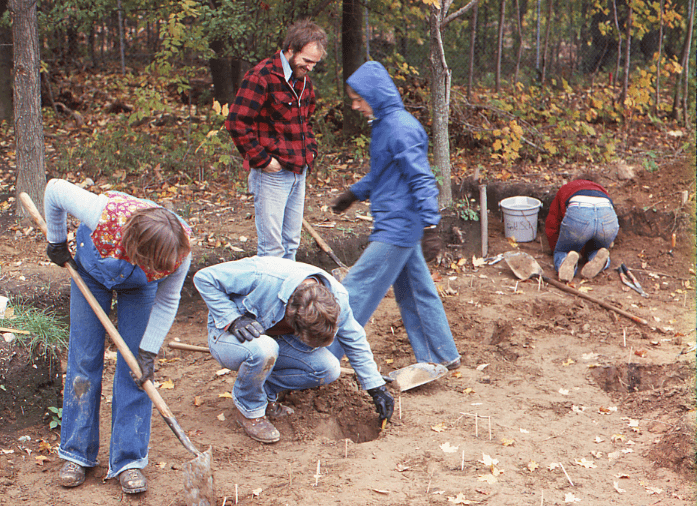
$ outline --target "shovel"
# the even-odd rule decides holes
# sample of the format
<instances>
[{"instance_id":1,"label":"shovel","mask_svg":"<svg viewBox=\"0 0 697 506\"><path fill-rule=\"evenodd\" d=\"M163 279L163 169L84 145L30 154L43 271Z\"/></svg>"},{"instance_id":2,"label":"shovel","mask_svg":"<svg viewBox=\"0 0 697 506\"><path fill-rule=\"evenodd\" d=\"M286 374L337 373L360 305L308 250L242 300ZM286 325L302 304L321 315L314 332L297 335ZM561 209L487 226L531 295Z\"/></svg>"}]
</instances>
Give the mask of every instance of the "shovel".
<instances>
[{"instance_id":1,"label":"shovel","mask_svg":"<svg viewBox=\"0 0 697 506\"><path fill-rule=\"evenodd\" d=\"M185 487L187 506L213 506L216 501L212 474L210 469L212 453L212 447L203 453L197 450L183 430L151 381L147 380L142 387L158 410L167 424L187 450L197 457L185 465ZM124 359L136 377L141 377L142 373L136 359L77 271L68 262L65 266L68 270L72 278L104 327ZM47 225L28 194L22 192L19 196L23 206L30 214L45 236L47 235Z\"/></svg>"},{"instance_id":2,"label":"shovel","mask_svg":"<svg viewBox=\"0 0 697 506\"><path fill-rule=\"evenodd\" d=\"M310 223L303 218L302 223L303 225L317 243L320 248L332 258L337 263L338 267L332 270L331 273L340 283L348 273L349 269L336 255L331 248L321 237L315 230Z\"/></svg>"},{"instance_id":3,"label":"shovel","mask_svg":"<svg viewBox=\"0 0 697 506\"><path fill-rule=\"evenodd\" d=\"M648 321L594 297L590 296L563 283L549 278L543 274L543 270L536 260L530 254L520 251L509 251L504 254L504 260L515 275L522 280L526 280L532 277L538 277L549 284L554 286L566 292L593 302L604 308L615 312L630 319L635 322L645 325L649 325Z\"/></svg>"},{"instance_id":4,"label":"shovel","mask_svg":"<svg viewBox=\"0 0 697 506\"><path fill-rule=\"evenodd\" d=\"M446 367L440 364L428 363L416 363L393 371L382 377L387 381L396 385L401 392L408 390L443 377L448 371ZM188 351L192 351L204 353L210 353L210 348L171 341L167 344L170 348ZM341 373L354 374L355 371L351 368L341 367Z\"/></svg>"}]
</instances>

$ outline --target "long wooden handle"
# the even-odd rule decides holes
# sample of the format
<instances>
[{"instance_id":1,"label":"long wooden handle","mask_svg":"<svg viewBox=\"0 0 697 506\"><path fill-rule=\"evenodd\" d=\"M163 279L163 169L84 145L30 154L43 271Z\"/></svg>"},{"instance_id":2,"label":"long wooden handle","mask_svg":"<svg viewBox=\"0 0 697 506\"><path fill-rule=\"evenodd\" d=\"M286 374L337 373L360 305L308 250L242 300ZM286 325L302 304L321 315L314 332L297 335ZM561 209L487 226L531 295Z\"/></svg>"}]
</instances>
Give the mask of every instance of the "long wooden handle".
<instances>
[{"instance_id":1,"label":"long wooden handle","mask_svg":"<svg viewBox=\"0 0 697 506\"><path fill-rule=\"evenodd\" d=\"M604 301L588 295L565 284L555 280L551 279L546 276L542 276L542 279L546 282L564 291L588 300L593 302L607 309L618 313L640 324L648 325L648 321L612 305Z\"/></svg>"},{"instance_id":2,"label":"long wooden handle","mask_svg":"<svg viewBox=\"0 0 697 506\"><path fill-rule=\"evenodd\" d=\"M302 221L303 225L317 243L321 249L325 252L336 262L338 266L344 268L348 268L335 254L330 246L326 243L305 218L304 217Z\"/></svg>"},{"instance_id":3,"label":"long wooden handle","mask_svg":"<svg viewBox=\"0 0 697 506\"><path fill-rule=\"evenodd\" d=\"M72 265L66 263L66 267L72 278L104 327L129 367L137 377L141 377L142 373L135 357L124 341L79 274ZM151 381L147 380L142 387L167 423L187 449L196 456L202 454L193 445L179 425L165 402ZM47 225L28 194L21 192L19 197L22 204L32 217L43 233L47 237Z\"/></svg>"},{"instance_id":4,"label":"long wooden handle","mask_svg":"<svg viewBox=\"0 0 697 506\"><path fill-rule=\"evenodd\" d=\"M209 347L198 346L181 343L174 341L170 341L167 345L171 348L183 350L188 351L193 351L206 353L210 353Z\"/></svg>"}]
</instances>

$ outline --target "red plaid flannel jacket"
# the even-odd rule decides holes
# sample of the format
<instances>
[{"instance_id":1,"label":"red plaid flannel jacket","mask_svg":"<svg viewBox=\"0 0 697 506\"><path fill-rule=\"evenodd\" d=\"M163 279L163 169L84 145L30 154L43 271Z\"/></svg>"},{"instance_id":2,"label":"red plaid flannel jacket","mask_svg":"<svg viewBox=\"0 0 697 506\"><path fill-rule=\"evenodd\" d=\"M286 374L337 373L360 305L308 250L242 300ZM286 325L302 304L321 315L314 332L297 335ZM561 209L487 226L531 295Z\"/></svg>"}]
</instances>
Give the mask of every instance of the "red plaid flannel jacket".
<instances>
[{"instance_id":1,"label":"red plaid flannel jacket","mask_svg":"<svg viewBox=\"0 0 697 506\"><path fill-rule=\"evenodd\" d=\"M309 120L315 109L315 95L311 82L307 77L297 81L294 90L285 79L279 50L273 57L262 61L246 73L229 113L225 125L239 151L244 158L244 169L263 168L269 165L272 157L276 158L284 169L300 174L306 165L310 170L317 153L317 145Z\"/></svg>"}]
</instances>

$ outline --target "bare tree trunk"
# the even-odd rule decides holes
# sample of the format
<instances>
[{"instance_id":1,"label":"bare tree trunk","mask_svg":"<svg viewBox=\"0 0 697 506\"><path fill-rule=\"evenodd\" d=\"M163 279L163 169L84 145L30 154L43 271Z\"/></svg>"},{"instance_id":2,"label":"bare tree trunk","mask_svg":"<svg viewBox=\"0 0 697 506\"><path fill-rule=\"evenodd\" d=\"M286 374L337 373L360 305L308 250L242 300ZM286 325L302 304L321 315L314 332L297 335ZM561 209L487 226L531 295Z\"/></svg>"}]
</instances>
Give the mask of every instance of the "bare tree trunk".
<instances>
[{"instance_id":1,"label":"bare tree trunk","mask_svg":"<svg viewBox=\"0 0 697 506\"><path fill-rule=\"evenodd\" d=\"M655 100L654 113L658 114L659 107L660 101L660 80L661 66L662 54L663 32L663 20L664 0L661 0L659 8L660 9L659 16L659 31L658 54L657 62L656 67L656 89Z\"/></svg>"},{"instance_id":2,"label":"bare tree trunk","mask_svg":"<svg viewBox=\"0 0 697 506\"><path fill-rule=\"evenodd\" d=\"M619 76L621 64L622 46L622 34L620 29L618 16L617 9L616 0L613 0L612 4L613 6L613 12L614 20L618 38L617 57L614 82L619 84Z\"/></svg>"},{"instance_id":3,"label":"bare tree trunk","mask_svg":"<svg viewBox=\"0 0 697 506\"><path fill-rule=\"evenodd\" d=\"M500 9L497 45L496 73L495 84L495 90L498 94L500 90L501 66L502 57L503 39L503 34L505 18L505 12L506 0L500 0Z\"/></svg>"},{"instance_id":4,"label":"bare tree trunk","mask_svg":"<svg viewBox=\"0 0 697 506\"><path fill-rule=\"evenodd\" d=\"M514 78L514 84L518 83L519 79L520 62L522 58L523 44L523 40L521 20L520 4L519 0L515 0L515 4L516 26L518 38L518 45L516 62Z\"/></svg>"},{"instance_id":5,"label":"bare tree trunk","mask_svg":"<svg viewBox=\"0 0 697 506\"><path fill-rule=\"evenodd\" d=\"M45 185L45 163L44 138L41 111L39 42L35 0L10 0L14 46L14 101L15 135L17 166L17 193L26 192L32 199L39 209L43 209L43 193ZM29 214L22 208L19 212L25 217Z\"/></svg>"},{"instance_id":6,"label":"bare tree trunk","mask_svg":"<svg viewBox=\"0 0 697 506\"><path fill-rule=\"evenodd\" d=\"M4 120L9 122L13 118L12 89L12 72L13 62L12 39L12 31L10 27L0 26L0 45L3 46L0 50L0 121ZM0 0L0 16L3 16L8 6L8 0Z\"/></svg>"},{"instance_id":7,"label":"bare tree trunk","mask_svg":"<svg viewBox=\"0 0 697 506\"><path fill-rule=\"evenodd\" d=\"M432 98L432 139L434 164L437 172L436 176L439 181L439 206L444 207L452 206L451 173L449 139L449 98L451 70L447 66L443 49L441 36L442 10L430 5L430 46L429 57L431 70L432 84L431 94Z\"/></svg>"},{"instance_id":8,"label":"bare tree trunk","mask_svg":"<svg viewBox=\"0 0 697 506\"><path fill-rule=\"evenodd\" d=\"M541 84L545 84L546 74L548 66L549 39L552 21L552 10L553 0L548 0L547 25L545 31L545 36L543 54L542 61Z\"/></svg>"},{"instance_id":9,"label":"bare tree trunk","mask_svg":"<svg viewBox=\"0 0 697 506\"><path fill-rule=\"evenodd\" d=\"M624 104L627 97L631 56L631 32L633 21L633 0L629 0L628 5L628 16L626 30L627 42L625 52L625 60L622 91L620 99L620 103L624 108Z\"/></svg>"},{"instance_id":10,"label":"bare tree trunk","mask_svg":"<svg viewBox=\"0 0 697 506\"><path fill-rule=\"evenodd\" d=\"M362 42L362 3L358 0L343 0L342 15L342 31L343 77L344 84L352 73L356 71L363 61ZM361 115L356 111L352 110L350 101L345 97L343 107L344 119L343 132L344 136L350 136L359 131Z\"/></svg>"},{"instance_id":11,"label":"bare tree trunk","mask_svg":"<svg viewBox=\"0 0 697 506\"><path fill-rule=\"evenodd\" d=\"M689 14L689 28L687 32L686 53L685 51L686 56L684 60L683 73L684 82L683 99L683 123L686 127L689 123L688 103L689 99L689 63L690 59L688 55L691 55L691 39L694 25L695 11L695 0L691 0L688 8Z\"/></svg>"},{"instance_id":12,"label":"bare tree trunk","mask_svg":"<svg viewBox=\"0 0 697 506\"><path fill-rule=\"evenodd\" d=\"M475 4L473 9L472 20L471 32L470 45L470 50L469 73L468 80L467 97L470 102L471 100L472 89L473 83L474 66L475 52L476 38L477 24L478 4Z\"/></svg>"},{"instance_id":13,"label":"bare tree trunk","mask_svg":"<svg viewBox=\"0 0 697 506\"><path fill-rule=\"evenodd\" d=\"M119 49L121 69L122 75L125 75L125 60L123 22L122 4L121 0L117 0L118 23L119 41Z\"/></svg>"}]
</instances>

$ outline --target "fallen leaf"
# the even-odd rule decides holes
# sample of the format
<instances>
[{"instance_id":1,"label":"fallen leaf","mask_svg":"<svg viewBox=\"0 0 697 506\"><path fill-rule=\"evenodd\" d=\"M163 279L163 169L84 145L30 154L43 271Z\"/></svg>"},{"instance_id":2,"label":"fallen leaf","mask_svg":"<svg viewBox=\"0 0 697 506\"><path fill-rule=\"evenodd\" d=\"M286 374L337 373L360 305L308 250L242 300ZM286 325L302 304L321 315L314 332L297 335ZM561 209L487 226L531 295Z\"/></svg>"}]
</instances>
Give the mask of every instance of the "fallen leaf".
<instances>
[{"instance_id":1,"label":"fallen leaf","mask_svg":"<svg viewBox=\"0 0 697 506\"><path fill-rule=\"evenodd\" d=\"M443 423L440 423L435 426L432 426L431 429L432 430L436 432L442 432L446 430L447 430Z\"/></svg>"},{"instance_id":2,"label":"fallen leaf","mask_svg":"<svg viewBox=\"0 0 697 506\"><path fill-rule=\"evenodd\" d=\"M561 466L560 465L559 463L552 463L548 466L548 470L553 470Z\"/></svg>"},{"instance_id":3,"label":"fallen leaf","mask_svg":"<svg viewBox=\"0 0 697 506\"><path fill-rule=\"evenodd\" d=\"M39 444L39 450L42 451L46 451L50 452L52 449L52 447L50 443L44 440L41 440Z\"/></svg>"},{"instance_id":4,"label":"fallen leaf","mask_svg":"<svg viewBox=\"0 0 697 506\"><path fill-rule=\"evenodd\" d=\"M446 453L453 453L457 451L458 447L459 446L453 446L448 442L446 442L439 446Z\"/></svg>"},{"instance_id":5,"label":"fallen leaf","mask_svg":"<svg viewBox=\"0 0 697 506\"><path fill-rule=\"evenodd\" d=\"M519 429L521 433L525 433L525 434L529 433L529 431L523 428L519 428Z\"/></svg>"},{"instance_id":6,"label":"fallen leaf","mask_svg":"<svg viewBox=\"0 0 697 506\"><path fill-rule=\"evenodd\" d=\"M485 258L478 258L474 256L472 258L472 263L474 268L480 267L486 263L484 259Z\"/></svg>"},{"instance_id":7,"label":"fallen leaf","mask_svg":"<svg viewBox=\"0 0 697 506\"><path fill-rule=\"evenodd\" d=\"M620 451L616 451L608 454L608 460L612 461L613 460L617 459L621 456L621 452Z\"/></svg>"},{"instance_id":8,"label":"fallen leaf","mask_svg":"<svg viewBox=\"0 0 697 506\"><path fill-rule=\"evenodd\" d=\"M595 443L600 443L604 441L605 440L598 436L596 436L594 440Z\"/></svg>"},{"instance_id":9,"label":"fallen leaf","mask_svg":"<svg viewBox=\"0 0 697 506\"><path fill-rule=\"evenodd\" d=\"M560 388L558 392L562 395L569 395L569 390L561 388Z\"/></svg>"},{"instance_id":10,"label":"fallen leaf","mask_svg":"<svg viewBox=\"0 0 697 506\"><path fill-rule=\"evenodd\" d=\"M481 371L485 369L485 368L489 366L488 362L477 366L476 369L477 371Z\"/></svg>"},{"instance_id":11,"label":"fallen leaf","mask_svg":"<svg viewBox=\"0 0 697 506\"><path fill-rule=\"evenodd\" d=\"M582 500L579 498L575 497L573 493L570 492L565 494L565 498L564 502L567 503L579 502Z\"/></svg>"},{"instance_id":12,"label":"fallen leaf","mask_svg":"<svg viewBox=\"0 0 697 506\"><path fill-rule=\"evenodd\" d=\"M596 464L595 466L593 462L594 461L590 461L584 458L580 458L582 459L576 459L575 462L578 465L588 469L593 468L597 468Z\"/></svg>"},{"instance_id":13,"label":"fallen leaf","mask_svg":"<svg viewBox=\"0 0 697 506\"><path fill-rule=\"evenodd\" d=\"M482 481L486 482L490 484L496 483L498 481L496 477L491 474L486 474L488 475L479 475L478 477L478 481Z\"/></svg>"},{"instance_id":14,"label":"fallen leaf","mask_svg":"<svg viewBox=\"0 0 697 506\"><path fill-rule=\"evenodd\" d=\"M567 366L572 364L576 362L573 359L569 358L561 364L564 366Z\"/></svg>"},{"instance_id":15,"label":"fallen leaf","mask_svg":"<svg viewBox=\"0 0 697 506\"><path fill-rule=\"evenodd\" d=\"M619 474L615 475L615 478L620 479L629 479L630 477L628 474L624 473L617 473Z\"/></svg>"},{"instance_id":16,"label":"fallen leaf","mask_svg":"<svg viewBox=\"0 0 697 506\"><path fill-rule=\"evenodd\" d=\"M582 357L583 360L594 360L598 358L598 354L596 353L591 352L589 353L583 354Z\"/></svg>"},{"instance_id":17,"label":"fallen leaf","mask_svg":"<svg viewBox=\"0 0 697 506\"><path fill-rule=\"evenodd\" d=\"M385 359L385 363L388 364L388 365L393 363L394 361L394 359L388 358L389 359Z\"/></svg>"},{"instance_id":18,"label":"fallen leaf","mask_svg":"<svg viewBox=\"0 0 697 506\"><path fill-rule=\"evenodd\" d=\"M225 419L226 419L224 414L222 413L218 415L217 414L217 419L220 421L225 421Z\"/></svg>"},{"instance_id":19,"label":"fallen leaf","mask_svg":"<svg viewBox=\"0 0 697 506\"><path fill-rule=\"evenodd\" d=\"M372 489L375 492L381 494L388 495L390 492L388 490Z\"/></svg>"},{"instance_id":20,"label":"fallen leaf","mask_svg":"<svg viewBox=\"0 0 697 506\"><path fill-rule=\"evenodd\" d=\"M643 349L639 349L634 352L635 355L641 357L641 358L646 357L647 353L648 353L647 350L642 348Z\"/></svg>"},{"instance_id":21,"label":"fallen leaf","mask_svg":"<svg viewBox=\"0 0 697 506\"><path fill-rule=\"evenodd\" d=\"M488 454L483 454L483 457L481 461L480 459L480 462L487 466L494 466L498 464L499 463L498 459L491 458Z\"/></svg>"},{"instance_id":22,"label":"fallen leaf","mask_svg":"<svg viewBox=\"0 0 697 506\"><path fill-rule=\"evenodd\" d=\"M660 494L663 492L663 489L657 487L647 486L646 487L646 491L649 495Z\"/></svg>"},{"instance_id":23,"label":"fallen leaf","mask_svg":"<svg viewBox=\"0 0 697 506\"><path fill-rule=\"evenodd\" d=\"M615 490L619 493L623 493L627 491L619 487L619 483L617 482L613 482L613 486Z\"/></svg>"},{"instance_id":24,"label":"fallen leaf","mask_svg":"<svg viewBox=\"0 0 697 506\"><path fill-rule=\"evenodd\" d=\"M589 286L580 286L577 290L582 293L587 293L593 290L593 288Z\"/></svg>"},{"instance_id":25,"label":"fallen leaf","mask_svg":"<svg viewBox=\"0 0 697 506\"><path fill-rule=\"evenodd\" d=\"M262 488L252 489L252 493L254 497L258 497L261 493L263 489Z\"/></svg>"},{"instance_id":26,"label":"fallen leaf","mask_svg":"<svg viewBox=\"0 0 697 506\"><path fill-rule=\"evenodd\" d=\"M620 434L613 434L611 437L611 441L614 442L624 442L626 438L625 437L624 435Z\"/></svg>"},{"instance_id":27,"label":"fallen leaf","mask_svg":"<svg viewBox=\"0 0 697 506\"><path fill-rule=\"evenodd\" d=\"M591 454L596 458L601 458L603 454L603 452L599 451L590 451Z\"/></svg>"},{"instance_id":28,"label":"fallen leaf","mask_svg":"<svg viewBox=\"0 0 697 506\"><path fill-rule=\"evenodd\" d=\"M220 398L228 398L232 399L233 398L231 393L229 392L224 392L220 394L218 394L219 399Z\"/></svg>"},{"instance_id":29,"label":"fallen leaf","mask_svg":"<svg viewBox=\"0 0 697 506\"><path fill-rule=\"evenodd\" d=\"M459 378L462 377L462 373L460 371L456 371L452 373L451 372L451 376L455 378Z\"/></svg>"},{"instance_id":30,"label":"fallen leaf","mask_svg":"<svg viewBox=\"0 0 697 506\"><path fill-rule=\"evenodd\" d=\"M464 493L460 493L455 497L448 496L448 501L454 504L461 504L468 505L473 504L473 502L465 499L465 497Z\"/></svg>"},{"instance_id":31,"label":"fallen leaf","mask_svg":"<svg viewBox=\"0 0 697 506\"><path fill-rule=\"evenodd\" d=\"M41 455L38 456L35 456L36 462L37 465L42 466L43 466L44 461L48 461L48 457Z\"/></svg>"},{"instance_id":32,"label":"fallen leaf","mask_svg":"<svg viewBox=\"0 0 697 506\"><path fill-rule=\"evenodd\" d=\"M576 412L577 413L581 413L585 411L586 409L586 407L584 406L580 406L572 405L572 411Z\"/></svg>"},{"instance_id":33,"label":"fallen leaf","mask_svg":"<svg viewBox=\"0 0 697 506\"><path fill-rule=\"evenodd\" d=\"M160 389L174 389L174 382L170 379L169 379L165 381L160 385Z\"/></svg>"},{"instance_id":34,"label":"fallen leaf","mask_svg":"<svg viewBox=\"0 0 697 506\"><path fill-rule=\"evenodd\" d=\"M539 468L539 467L538 463L532 460L530 460L527 465L528 470L531 472L532 472Z\"/></svg>"},{"instance_id":35,"label":"fallen leaf","mask_svg":"<svg viewBox=\"0 0 697 506\"><path fill-rule=\"evenodd\" d=\"M14 452L14 450L1 449L0 452L3 454L13 454Z\"/></svg>"},{"instance_id":36,"label":"fallen leaf","mask_svg":"<svg viewBox=\"0 0 697 506\"><path fill-rule=\"evenodd\" d=\"M223 368L215 372L216 376L222 376L230 373L231 371L231 370L227 368Z\"/></svg>"},{"instance_id":37,"label":"fallen leaf","mask_svg":"<svg viewBox=\"0 0 697 506\"><path fill-rule=\"evenodd\" d=\"M468 387L469 388L465 388L463 391L464 394L469 394L474 393L474 390L472 388Z\"/></svg>"},{"instance_id":38,"label":"fallen leaf","mask_svg":"<svg viewBox=\"0 0 697 506\"><path fill-rule=\"evenodd\" d=\"M167 463L163 461L162 461L158 463L157 462L156 466L162 469L164 469L166 467Z\"/></svg>"},{"instance_id":39,"label":"fallen leaf","mask_svg":"<svg viewBox=\"0 0 697 506\"><path fill-rule=\"evenodd\" d=\"M203 403L203 401L201 397L199 396L195 396L194 399L194 405L197 407L201 406Z\"/></svg>"},{"instance_id":40,"label":"fallen leaf","mask_svg":"<svg viewBox=\"0 0 697 506\"><path fill-rule=\"evenodd\" d=\"M403 472L409 469L410 469L410 467L403 464L397 464L396 466L396 470L399 472Z\"/></svg>"},{"instance_id":41,"label":"fallen leaf","mask_svg":"<svg viewBox=\"0 0 697 506\"><path fill-rule=\"evenodd\" d=\"M502 438L501 441L502 445L507 447L508 446L512 446L515 444L515 440L514 439L506 438Z\"/></svg>"}]
</instances>

